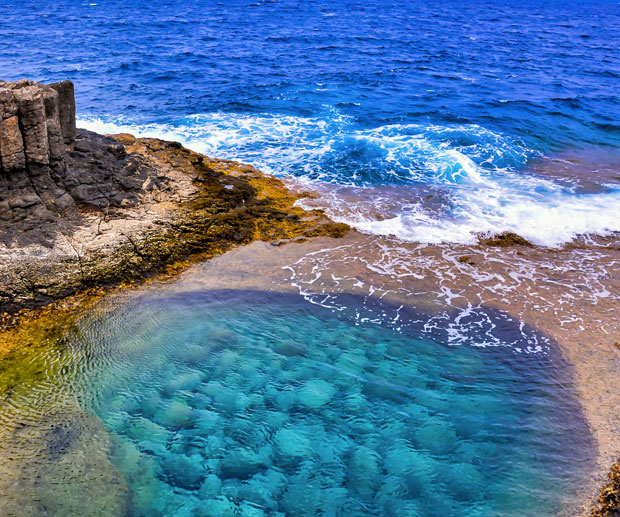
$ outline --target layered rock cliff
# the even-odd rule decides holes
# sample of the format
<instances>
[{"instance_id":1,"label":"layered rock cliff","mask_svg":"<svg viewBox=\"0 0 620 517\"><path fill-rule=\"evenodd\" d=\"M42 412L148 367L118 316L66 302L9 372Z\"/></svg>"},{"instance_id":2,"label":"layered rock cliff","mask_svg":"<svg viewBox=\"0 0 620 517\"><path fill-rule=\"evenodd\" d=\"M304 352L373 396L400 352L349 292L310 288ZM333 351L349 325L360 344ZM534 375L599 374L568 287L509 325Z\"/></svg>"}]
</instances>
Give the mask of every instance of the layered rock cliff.
<instances>
[{"instance_id":1,"label":"layered rock cliff","mask_svg":"<svg viewBox=\"0 0 620 517\"><path fill-rule=\"evenodd\" d=\"M75 116L75 105L72 82L66 81L46 86L23 80L11 83L0 82L0 218L5 221L22 221L27 213L44 218L48 216L47 211L61 211L73 205L73 201L62 186L67 165L65 157L76 137Z\"/></svg>"}]
</instances>

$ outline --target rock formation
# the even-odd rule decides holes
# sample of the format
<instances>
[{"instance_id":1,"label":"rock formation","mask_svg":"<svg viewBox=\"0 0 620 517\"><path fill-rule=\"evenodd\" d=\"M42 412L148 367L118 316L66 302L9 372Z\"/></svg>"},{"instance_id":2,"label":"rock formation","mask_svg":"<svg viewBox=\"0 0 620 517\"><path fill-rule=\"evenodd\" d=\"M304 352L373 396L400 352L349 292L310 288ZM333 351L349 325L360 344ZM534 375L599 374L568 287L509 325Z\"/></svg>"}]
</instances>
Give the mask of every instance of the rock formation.
<instances>
[{"instance_id":1,"label":"rock formation","mask_svg":"<svg viewBox=\"0 0 620 517\"><path fill-rule=\"evenodd\" d=\"M45 85L26 80L15 82L0 82L0 241L9 246L15 244L22 245L35 242L52 244L56 233L69 223L79 223L79 207L102 210L135 204L146 174L136 174L136 162L128 158L123 146L115 140L76 129L74 86L68 81ZM48 226L55 222L58 226Z\"/></svg>"},{"instance_id":2,"label":"rock formation","mask_svg":"<svg viewBox=\"0 0 620 517\"><path fill-rule=\"evenodd\" d=\"M48 217L48 211L57 212L71 207L74 203L61 184L67 167L66 154L76 137L75 116L75 105L72 82L65 81L47 86L25 80L10 83L0 82L0 220L8 221L23 219L26 211L32 212L35 217Z\"/></svg>"},{"instance_id":3,"label":"rock formation","mask_svg":"<svg viewBox=\"0 0 620 517\"><path fill-rule=\"evenodd\" d=\"M280 181L263 175L253 167L229 161L212 159L183 148L179 143L135 138L130 135L105 136L76 128L73 86L69 81L48 85L23 80L12 83L0 82L0 312L40 306L82 290L139 278L192 256L210 256L254 239L285 241L322 235L341 236L349 227L329 222L319 211L307 212L293 205L300 196L290 193Z\"/></svg>"}]
</instances>

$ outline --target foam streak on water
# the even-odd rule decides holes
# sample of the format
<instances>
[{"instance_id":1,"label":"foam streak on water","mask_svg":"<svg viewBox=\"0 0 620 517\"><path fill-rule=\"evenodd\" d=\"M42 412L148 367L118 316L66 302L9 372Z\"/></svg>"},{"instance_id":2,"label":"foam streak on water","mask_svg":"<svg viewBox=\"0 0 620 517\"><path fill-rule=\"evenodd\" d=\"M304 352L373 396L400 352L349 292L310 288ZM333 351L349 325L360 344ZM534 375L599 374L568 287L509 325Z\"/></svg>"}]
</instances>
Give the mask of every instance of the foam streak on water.
<instances>
[{"instance_id":1,"label":"foam streak on water","mask_svg":"<svg viewBox=\"0 0 620 517\"><path fill-rule=\"evenodd\" d=\"M408 319L399 308L410 303L427 311L422 332L442 326L450 330L443 340L451 344L472 343L484 346L499 344L518 347L520 351L539 353L549 351L549 342L542 337L522 332L519 345L493 333L502 324L497 321L512 319L505 312L503 317L491 319L484 311L485 306L500 307L514 316L527 321L534 314L547 318L574 338L596 320L597 331L612 336L617 330L617 321L606 316L620 301L619 271L620 259L616 250L579 249L563 251L560 256L554 251L532 251L487 249L476 246L434 246L404 243L395 239L379 239L362 237L349 244L324 248L310 252L283 268L289 276L289 282L307 301L342 312L348 311L346 293L364 297L365 303L356 308L355 320L372 321L400 330L419 327L420 321Z\"/></svg>"}]
</instances>

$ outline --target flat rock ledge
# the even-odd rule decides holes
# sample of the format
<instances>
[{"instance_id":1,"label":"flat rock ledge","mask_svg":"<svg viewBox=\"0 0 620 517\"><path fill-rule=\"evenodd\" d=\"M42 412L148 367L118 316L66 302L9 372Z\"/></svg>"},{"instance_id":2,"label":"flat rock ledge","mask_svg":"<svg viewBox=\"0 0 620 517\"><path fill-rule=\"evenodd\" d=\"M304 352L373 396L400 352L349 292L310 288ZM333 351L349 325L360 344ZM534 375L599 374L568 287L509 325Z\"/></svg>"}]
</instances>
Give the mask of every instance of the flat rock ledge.
<instances>
[{"instance_id":1,"label":"flat rock ledge","mask_svg":"<svg viewBox=\"0 0 620 517\"><path fill-rule=\"evenodd\" d=\"M21 309L39 307L86 289L115 285L162 271L168 265L196 256L207 258L237 245L257 239L284 242L322 235L340 237L350 229L345 225L331 222L319 211L305 211L293 205L302 196L291 192L278 179L264 175L253 167L230 161L209 158L184 148L178 143L152 139L137 139L130 135L104 136L76 128L73 86L69 81L48 85L24 80L12 83L0 82L0 313L13 313Z\"/></svg>"}]
</instances>

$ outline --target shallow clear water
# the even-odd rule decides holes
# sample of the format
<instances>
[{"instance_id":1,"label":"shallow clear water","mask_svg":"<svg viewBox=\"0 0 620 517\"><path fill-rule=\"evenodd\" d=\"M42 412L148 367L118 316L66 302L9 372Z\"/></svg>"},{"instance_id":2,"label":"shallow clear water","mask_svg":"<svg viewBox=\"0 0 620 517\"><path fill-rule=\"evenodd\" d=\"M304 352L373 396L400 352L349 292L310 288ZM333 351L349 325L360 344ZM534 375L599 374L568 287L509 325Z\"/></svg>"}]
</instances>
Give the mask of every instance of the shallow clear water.
<instances>
[{"instance_id":1,"label":"shallow clear water","mask_svg":"<svg viewBox=\"0 0 620 517\"><path fill-rule=\"evenodd\" d=\"M324 207L367 232L423 242L476 242L476 233L516 232L538 244L557 246L585 233L605 234L620 230L620 191L617 174L603 177L587 157L606 152L609 164L620 164L620 100L618 92L620 9L617 1L525 0L424 2L420 0L293 0L265 1L233 0L222 2L110 0L77 2L66 0L43 4L34 0L6 0L0 3L0 77L4 79L75 80L81 126L105 132L125 131L179 140L199 152L246 161L274 174L295 176L305 181L364 186L405 185L413 190L408 200L395 199L395 209L365 217L341 211L356 203L337 196L323 199ZM583 193L556 179L558 170L564 177L583 172L603 189L596 193ZM418 200L418 187L433 187L431 203ZM542 175L531 174L540 159L547 160ZM573 169L564 165L577 157Z\"/></svg>"},{"instance_id":2,"label":"shallow clear water","mask_svg":"<svg viewBox=\"0 0 620 517\"><path fill-rule=\"evenodd\" d=\"M378 325L357 325L345 316L308 303L298 296L254 291L206 291L180 294L162 292L142 295L99 317L86 318L68 341L64 381L85 408L94 410L112 434L111 461L118 467L132 491L130 515L485 515L553 515L578 502L576 489L587 468L592 445L562 362L548 354L522 355L510 347L476 348L473 343L453 347L413 335L404 335ZM522 330L506 321L501 333L517 336Z\"/></svg>"}]
</instances>

